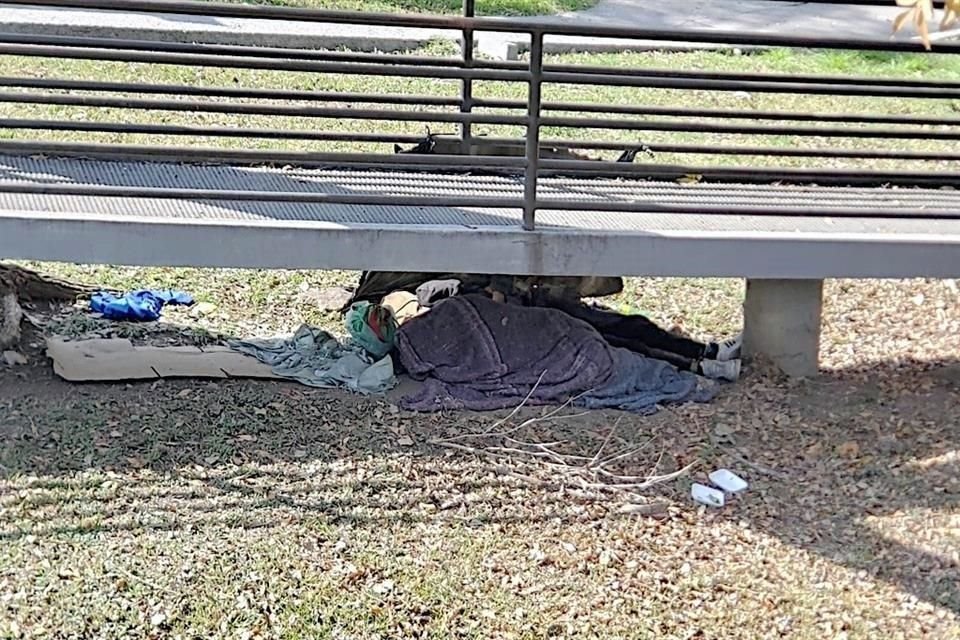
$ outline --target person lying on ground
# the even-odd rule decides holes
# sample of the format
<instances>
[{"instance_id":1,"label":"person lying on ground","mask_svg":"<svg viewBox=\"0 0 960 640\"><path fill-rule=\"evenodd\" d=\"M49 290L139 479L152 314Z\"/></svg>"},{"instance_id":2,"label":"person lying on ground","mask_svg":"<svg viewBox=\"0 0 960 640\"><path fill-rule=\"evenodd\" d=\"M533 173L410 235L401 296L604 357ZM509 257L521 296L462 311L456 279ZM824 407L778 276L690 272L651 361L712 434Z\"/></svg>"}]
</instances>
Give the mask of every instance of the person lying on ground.
<instances>
[{"instance_id":1,"label":"person lying on ground","mask_svg":"<svg viewBox=\"0 0 960 640\"><path fill-rule=\"evenodd\" d=\"M637 314L622 314L597 303L587 304L571 293L544 287L533 287L523 292L516 292L513 278L493 276L483 293L497 302L508 302L531 306L555 308L594 327L612 346L621 347L651 358L667 361L680 369L691 371L712 379L735 381L739 378L741 370L740 356L742 339L740 335L718 342L700 342L665 330L645 316ZM418 304L425 309L446 298L465 293L457 279L446 279L426 282L418 287L416 292Z\"/></svg>"}]
</instances>

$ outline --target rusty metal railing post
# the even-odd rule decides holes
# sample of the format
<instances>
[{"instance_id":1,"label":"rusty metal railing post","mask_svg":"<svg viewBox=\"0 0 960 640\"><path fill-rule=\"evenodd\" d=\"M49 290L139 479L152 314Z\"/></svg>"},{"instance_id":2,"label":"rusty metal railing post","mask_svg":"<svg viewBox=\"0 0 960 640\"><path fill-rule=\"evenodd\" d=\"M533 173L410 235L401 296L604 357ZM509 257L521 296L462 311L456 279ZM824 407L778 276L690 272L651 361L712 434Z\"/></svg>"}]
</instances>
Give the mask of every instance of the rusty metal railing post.
<instances>
[{"instance_id":1,"label":"rusty metal railing post","mask_svg":"<svg viewBox=\"0 0 960 640\"><path fill-rule=\"evenodd\" d=\"M471 27L465 26L462 31L461 46L462 57L465 69L472 69L474 60L474 33ZM460 109L461 113L471 113L474 105L472 78L463 78L461 85L461 102ZM472 149L472 124L464 121L461 126L461 153L469 155ZM463 17L469 19L475 17L475 0L463 0Z\"/></svg>"},{"instance_id":2,"label":"rusty metal railing post","mask_svg":"<svg viewBox=\"0 0 960 640\"><path fill-rule=\"evenodd\" d=\"M535 226L535 215L537 207L537 192L539 168L540 124L540 117L542 98L543 48L544 35L543 31L537 30L531 34L531 43L529 69L531 75L529 83L527 113L525 182L523 208L523 229L528 230L533 230Z\"/></svg>"}]
</instances>

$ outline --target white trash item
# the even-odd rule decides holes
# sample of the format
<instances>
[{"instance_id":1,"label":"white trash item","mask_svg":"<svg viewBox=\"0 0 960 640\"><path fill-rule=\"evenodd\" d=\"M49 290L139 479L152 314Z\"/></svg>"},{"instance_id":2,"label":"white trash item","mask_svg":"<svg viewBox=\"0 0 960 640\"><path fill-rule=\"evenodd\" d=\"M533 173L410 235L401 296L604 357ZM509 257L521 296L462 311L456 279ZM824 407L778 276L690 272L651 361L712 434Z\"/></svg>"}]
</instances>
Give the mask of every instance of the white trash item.
<instances>
[{"instance_id":1,"label":"white trash item","mask_svg":"<svg viewBox=\"0 0 960 640\"><path fill-rule=\"evenodd\" d=\"M725 500L724 493L716 489L697 483L693 483L691 490L692 498L698 503L714 507L720 507L724 506Z\"/></svg>"},{"instance_id":2,"label":"white trash item","mask_svg":"<svg viewBox=\"0 0 960 640\"><path fill-rule=\"evenodd\" d=\"M726 469L720 469L711 473L709 476L710 481L717 487L728 493L737 493L743 491L748 487L748 483L743 479L734 473Z\"/></svg>"}]
</instances>

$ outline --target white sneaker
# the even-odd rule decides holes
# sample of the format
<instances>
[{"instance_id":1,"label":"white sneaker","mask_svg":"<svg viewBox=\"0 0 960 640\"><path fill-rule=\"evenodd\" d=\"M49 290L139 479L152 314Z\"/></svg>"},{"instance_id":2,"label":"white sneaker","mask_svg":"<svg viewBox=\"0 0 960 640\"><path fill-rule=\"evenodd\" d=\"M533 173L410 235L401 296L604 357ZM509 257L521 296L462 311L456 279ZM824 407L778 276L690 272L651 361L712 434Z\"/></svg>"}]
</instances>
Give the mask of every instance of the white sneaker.
<instances>
[{"instance_id":1,"label":"white sneaker","mask_svg":"<svg viewBox=\"0 0 960 640\"><path fill-rule=\"evenodd\" d=\"M743 338L742 333L717 344L718 349L715 360L720 361L728 361L740 359L741 355Z\"/></svg>"},{"instance_id":2,"label":"white sneaker","mask_svg":"<svg viewBox=\"0 0 960 640\"><path fill-rule=\"evenodd\" d=\"M717 360L705 360L700 363L700 369L703 376L712 379L733 382L738 381L741 371L741 361L737 359L723 361Z\"/></svg>"}]
</instances>

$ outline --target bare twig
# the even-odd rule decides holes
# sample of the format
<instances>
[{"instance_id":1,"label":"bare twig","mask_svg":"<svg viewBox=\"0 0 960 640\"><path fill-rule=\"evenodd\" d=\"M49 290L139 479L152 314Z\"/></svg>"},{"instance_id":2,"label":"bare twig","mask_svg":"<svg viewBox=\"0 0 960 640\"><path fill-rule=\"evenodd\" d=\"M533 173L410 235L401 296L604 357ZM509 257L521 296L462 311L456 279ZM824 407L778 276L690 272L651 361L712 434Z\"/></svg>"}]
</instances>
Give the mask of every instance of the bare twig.
<instances>
[{"instance_id":1,"label":"bare twig","mask_svg":"<svg viewBox=\"0 0 960 640\"><path fill-rule=\"evenodd\" d=\"M532 425L549 420L564 420L584 416L590 412L584 412L563 416L555 415L568 407L584 394L581 394L570 398L562 404L542 416L530 418L515 426L505 431L496 431L518 413L531 396L536 386L531 391L510 414L494 423L491 428L483 432L463 434L446 438L431 439L429 443L439 445L452 442L459 442L464 440L501 437L505 437Z\"/></svg>"},{"instance_id":2,"label":"bare twig","mask_svg":"<svg viewBox=\"0 0 960 640\"><path fill-rule=\"evenodd\" d=\"M658 436L653 436L641 445L630 449L622 453L615 455L600 462L597 466L601 467L606 467L613 463L632 457L647 448Z\"/></svg>"},{"instance_id":3,"label":"bare twig","mask_svg":"<svg viewBox=\"0 0 960 640\"><path fill-rule=\"evenodd\" d=\"M644 481L636 483L617 483L611 484L597 483L584 486L590 488L607 487L613 489L623 490L630 489L635 490L644 489L673 480L686 474L697 465L700 461L694 461L675 472L668 474L656 476L649 476Z\"/></svg>"},{"instance_id":4,"label":"bare twig","mask_svg":"<svg viewBox=\"0 0 960 640\"><path fill-rule=\"evenodd\" d=\"M598 449L595 454L590 460L589 467L595 466L604 450L616 432L623 417L619 416Z\"/></svg>"},{"instance_id":5,"label":"bare twig","mask_svg":"<svg viewBox=\"0 0 960 640\"><path fill-rule=\"evenodd\" d=\"M114 571L122 575L135 582L137 582L155 591L164 593L179 598L182 594L149 581L148 580L129 571L118 565L113 566Z\"/></svg>"},{"instance_id":6,"label":"bare twig","mask_svg":"<svg viewBox=\"0 0 960 640\"><path fill-rule=\"evenodd\" d=\"M547 372L545 369L539 376L537 381L524 398L506 417L494 423L488 431L488 433L494 432L502 425L509 421L520 412L536 391L538 388Z\"/></svg>"},{"instance_id":7,"label":"bare twig","mask_svg":"<svg viewBox=\"0 0 960 640\"><path fill-rule=\"evenodd\" d=\"M618 494L632 500L644 500L637 492L674 479L688 472L697 462L669 474L656 474L664 455L663 450L650 472L644 475L620 475L610 470L608 466L636 455L646 449L655 440L656 435L643 443L611 456L603 457L616 434L623 417L618 417L598 449L590 456L562 452L555 448L569 443L564 440L541 442L524 440L510 436L517 431L545 421L566 419L587 414L583 413L564 416L557 416L584 394L573 397L542 415L526 419L518 425L502 430L528 402L537 385L506 417L496 421L486 431L430 440L431 444L498 461L494 469L498 473L521 480L532 486L586 495ZM525 472L529 470L549 474L550 478L542 478Z\"/></svg>"}]
</instances>

